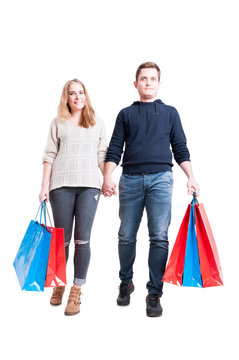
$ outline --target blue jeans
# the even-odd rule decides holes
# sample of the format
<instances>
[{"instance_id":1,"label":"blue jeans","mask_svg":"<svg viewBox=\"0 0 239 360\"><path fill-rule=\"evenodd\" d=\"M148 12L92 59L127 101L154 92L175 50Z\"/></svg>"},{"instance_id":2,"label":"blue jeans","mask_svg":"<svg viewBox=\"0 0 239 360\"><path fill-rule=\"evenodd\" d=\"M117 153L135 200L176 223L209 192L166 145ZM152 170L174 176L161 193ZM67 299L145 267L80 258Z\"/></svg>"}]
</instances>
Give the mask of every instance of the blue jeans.
<instances>
[{"instance_id":1,"label":"blue jeans","mask_svg":"<svg viewBox=\"0 0 239 360\"><path fill-rule=\"evenodd\" d=\"M75 245L74 260L74 284L80 285L85 284L91 254L90 249L90 241L91 231L100 196L100 190L96 188L80 187L62 187L50 191L49 197L52 209L55 227L64 228L66 261L68 260L69 252L69 245L71 240L73 227L73 222L75 219L74 238Z\"/></svg>"},{"instance_id":2,"label":"blue jeans","mask_svg":"<svg viewBox=\"0 0 239 360\"><path fill-rule=\"evenodd\" d=\"M173 185L173 176L171 171L168 171L151 174L125 174L121 175L119 186L119 199L120 203L119 214L121 223L118 235L119 237L119 243L118 247L119 251L120 267L120 278L122 282L129 283L133 277L133 268L136 252L136 238L138 229L140 224L144 209L145 207L147 213L150 244L148 260L149 272L150 281L146 284L149 294L155 294L162 296L162 291L163 285L162 278L164 274L168 255L168 229L171 217L171 201Z\"/></svg>"}]
</instances>

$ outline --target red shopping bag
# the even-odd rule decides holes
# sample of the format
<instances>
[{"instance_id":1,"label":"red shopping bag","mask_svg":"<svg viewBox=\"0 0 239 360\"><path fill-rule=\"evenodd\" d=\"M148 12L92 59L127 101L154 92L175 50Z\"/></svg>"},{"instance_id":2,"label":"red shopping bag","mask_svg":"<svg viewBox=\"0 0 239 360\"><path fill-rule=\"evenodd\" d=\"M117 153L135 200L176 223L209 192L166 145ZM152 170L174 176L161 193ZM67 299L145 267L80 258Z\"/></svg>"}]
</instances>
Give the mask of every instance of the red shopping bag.
<instances>
[{"instance_id":1,"label":"red shopping bag","mask_svg":"<svg viewBox=\"0 0 239 360\"><path fill-rule=\"evenodd\" d=\"M65 251L64 232L64 228L55 228L47 226L47 231L52 234L49 254L47 271L45 283L45 287L51 287L66 286L66 262Z\"/></svg>"},{"instance_id":2,"label":"red shopping bag","mask_svg":"<svg viewBox=\"0 0 239 360\"><path fill-rule=\"evenodd\" d=\"M182 278L184 269L184 265L187 239L190 216L191 205L189 204L179 230L176 240L169 259L164 276L162 281L177 285L182 285Z\"/></svg>"},{"instance_id":3,"label":"red shopping bag","mask_svg":"<svg viewBox=\"0 0 239 360\"><path fill-rule=\"evenodd\" d=\"M205 211L204 205L202 203L195 205L195 210L196 230L198 246L200 264L203 287L207 287L218 286L223 285L222 275L222 271L221 267L218 253L216 245L212 231Z\"/></svg>"}]
</instances>

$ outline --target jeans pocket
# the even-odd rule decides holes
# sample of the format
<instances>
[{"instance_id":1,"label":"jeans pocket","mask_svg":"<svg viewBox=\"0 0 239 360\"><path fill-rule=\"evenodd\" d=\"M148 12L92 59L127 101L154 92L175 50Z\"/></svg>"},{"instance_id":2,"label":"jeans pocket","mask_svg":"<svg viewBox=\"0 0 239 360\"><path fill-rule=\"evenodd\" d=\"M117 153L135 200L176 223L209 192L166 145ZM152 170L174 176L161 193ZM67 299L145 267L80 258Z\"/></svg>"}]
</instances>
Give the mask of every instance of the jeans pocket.
<instances>
[{"instance_id":1,"label":"jeans pocket","mask_svg":"<svg viewBox=\"0 0 239 360\"><path fill-rule=\"evenodd\" d=\"M173 173L172 171L167 171L164 173L165 177L165 181L169 182L170 185L173 185L174 182Z\"/></svg>"},{"instance_id":2,"label":"jeans pocket","mask_svg":"<svg viewBox=\"0 0 239 360\"><path fill-rule=\"evenodd\" d=\"M121 187L122 188L124 180L124 176L123 173L120 177L119 184L118 186L120 191Z\"/></svg>"}]
</instances>

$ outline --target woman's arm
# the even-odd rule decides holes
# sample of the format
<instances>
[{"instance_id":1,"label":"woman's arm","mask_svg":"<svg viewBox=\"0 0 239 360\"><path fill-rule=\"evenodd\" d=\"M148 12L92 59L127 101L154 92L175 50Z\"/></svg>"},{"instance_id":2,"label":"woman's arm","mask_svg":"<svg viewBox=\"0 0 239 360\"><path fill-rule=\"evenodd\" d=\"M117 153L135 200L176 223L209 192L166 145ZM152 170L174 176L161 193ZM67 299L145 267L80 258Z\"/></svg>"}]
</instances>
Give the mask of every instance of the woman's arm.
<instances>
[{"instance_id":1,"label":"woman's arm","mask_svg":"<svg viewBox=\"0 0 239 360\"><path fill-rule=\"evenodd\" d=\"M98 166L103 176L104 176L105 162L106 161L102 161L102 162L98 164Z\"/></svg>"},{"instance_id":2,"label":"woman's arm","mask_svg":"<svg viewBox=\"0 0 239 360\"><path fill-rule=\"evenodd\" d=\"M42 203L44 199L49 202L49 183L52 170L52 166L57 155L59 147L58 130L58 126L57 121L55 118L51 123L50 130L49 130L47 142L43 156L42 163L43 161L43 170L42 183L41 190L39 195L39 199L41 203Z\"/></svg>"},{"instance_id":3,"label":"woman's arm","mask_svg":"<svg viewBox=\"0 0 239 360\"><path fill-rule=\"evenodd\" d=\"M102 187L102 192L104 196L108 196L109 197L114 194L115 195L117 195L116 186L116 185L112 180L111 175L117 166L117 164L113 162L106 162L105 168L104 171L104 181Z\"/></svg>"},{"instance_id":4,"label":"woman's arm","mask_svg":"<svg viewBox=\"0 0 239 360\"><path fill-rule=\"evenodd\" d=\"M46 162L44 162L43 166L43 170L42 183L41 190L39 195L39 199L42 204L43 200L49 201L49 182L51 174L52 169L52 165L50 163Z\"/></svg>"}]
</instances>

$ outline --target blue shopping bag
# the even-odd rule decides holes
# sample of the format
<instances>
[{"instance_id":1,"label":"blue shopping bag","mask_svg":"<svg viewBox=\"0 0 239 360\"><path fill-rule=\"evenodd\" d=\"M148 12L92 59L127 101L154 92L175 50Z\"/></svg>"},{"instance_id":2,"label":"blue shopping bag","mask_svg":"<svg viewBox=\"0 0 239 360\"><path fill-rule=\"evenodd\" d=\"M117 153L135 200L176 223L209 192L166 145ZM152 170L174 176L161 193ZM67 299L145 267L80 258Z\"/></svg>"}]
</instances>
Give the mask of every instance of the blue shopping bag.
<instances>
[{"instance_id":1,"label":"blue shopping bag","mask_svg":"<svg viewBox=\"0 0 239 360\"><path fill-rule=\"evenodd\" d=\"M184 266L182 286L201 287L203 286L202 283L200 266L198 248L196 232L195 225L195 217L194 206L197 202L195 195L191 204L190 217L188 232L186 249Z\"/></svg>"},{"instance_id":2,"label":"blue shopping bag","mask_svg":"<svg viewBox=\"0 0 239 360\"><path fill-rule=\"evenodd\" d=\"M45 201L40 206L37 213L35 220L31 220L27 230L20 246L13 264L22 290L31 291L44 291L44 287L47 268L50 244L51 238L51 234L46 229ZM41 226L42 212L44 215L45 227ZM39 211L40 209L40 223L36 221Z\"/></svg>"}]
</instances>

